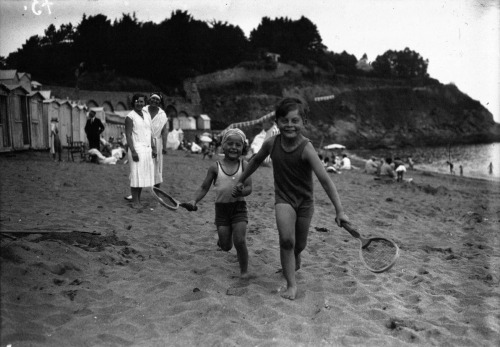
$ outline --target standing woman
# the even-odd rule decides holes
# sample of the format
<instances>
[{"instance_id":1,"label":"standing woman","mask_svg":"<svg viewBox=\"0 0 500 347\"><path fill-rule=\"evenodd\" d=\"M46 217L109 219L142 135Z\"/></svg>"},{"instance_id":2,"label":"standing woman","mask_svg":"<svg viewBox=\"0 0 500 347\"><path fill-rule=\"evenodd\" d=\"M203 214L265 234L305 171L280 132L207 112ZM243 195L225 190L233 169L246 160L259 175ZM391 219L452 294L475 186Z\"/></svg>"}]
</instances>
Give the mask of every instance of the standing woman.
<instances>
[{"instance_id":1,"label":"standing woman","mask_svg":"<svg viewBox=\"0 0 500 347\"><path fill-rule=\"evenodd\" d=\"M159 188L163 180L162 172L163 168L163 154L166 154L166 146L168 131L168 119L166 114L160 106L162 99L161 93L151 93L148 106L144 107L143 111L149 114L151 119L151 123L153 142L155 143L158 154L154 161L154 180L155 178L154 186Z\"/></svg>"},{"instance_id":2,"label":"standing woman","mask_svg":"<svg viewBox=\"0 0 500 347\"><path fill-rule=\"evenodd\" d=\"M143 112L143 108L145 104L146 97L140 94L135 94L132 98L132 102L134 110L127 115L125 122L125 130L127 141L129 148L128 154L130 166L130 184L132 196L132 208L142 208L140 200L142 188L146 187L150 187L154 185L154 165L153 160L156 156L156 149L154 148L151 129L151 118L147 112Z\"/></svg>"},{"instance_id":3,"label":"standing woman","mask_svg":"<svg viewBox=\"0 0 500 347\"><path fill-rule=\"evenodd\" d=\"M56 158L56 153L58 156L58 161L60 162L62 161L61 157L62 151L62 147L59 135L58 125L57 127L58 119L56 118L52 118L51 121L51 132L50 136L51 140L50 145L50 151L52 155L54 161L57 161Z\"/></svg>"}]
</instances>

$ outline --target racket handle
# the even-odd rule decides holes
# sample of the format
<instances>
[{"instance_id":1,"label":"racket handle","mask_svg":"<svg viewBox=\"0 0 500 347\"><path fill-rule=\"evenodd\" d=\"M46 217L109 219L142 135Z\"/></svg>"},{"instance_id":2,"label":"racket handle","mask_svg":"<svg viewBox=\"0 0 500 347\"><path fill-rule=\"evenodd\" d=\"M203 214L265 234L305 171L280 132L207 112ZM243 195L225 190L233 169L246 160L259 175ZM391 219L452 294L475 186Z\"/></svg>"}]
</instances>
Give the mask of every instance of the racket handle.
<instances>
[{"instance_id":1,"label":"racket handle","mask_svg":"<svg viewBox=\"0 0 500 347\"><path fill-rule=\"evenodd\" d=\"M342 227L348 231L353 237L360 239L361 237L360 233L349 223L347 222L343 222L341 223L341 227Z\"/></svg>"},{"instance_id":2,"label":"racket handle","mask_svg":"<svg viewBox=\"0 0 500 347\"><path fill-rule=\"evenodd\" d=\"M198 207L194 205L192 205L188 203L181 203L180 206L188 210L189 211L197 211L198 209Z\"/></svg>"}]
</instances>

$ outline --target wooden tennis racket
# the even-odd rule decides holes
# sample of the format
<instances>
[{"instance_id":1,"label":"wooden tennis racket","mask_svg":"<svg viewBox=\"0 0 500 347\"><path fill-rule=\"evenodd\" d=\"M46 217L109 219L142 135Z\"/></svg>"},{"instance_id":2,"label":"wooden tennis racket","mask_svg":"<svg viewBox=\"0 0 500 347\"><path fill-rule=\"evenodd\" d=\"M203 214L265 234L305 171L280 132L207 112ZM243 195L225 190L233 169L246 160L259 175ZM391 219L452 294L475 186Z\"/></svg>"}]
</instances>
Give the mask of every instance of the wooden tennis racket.
<instances>
[{"instance_id":1,"label":"wooden tennis racket","mask_svg":"<svg viewBox=\"0 0 500 347\"><path fill-rule=\"evenodd\" d=\"M177 210L179 206L183 207L189 211L197 211L197 207L187 203L181 203L176 199L164 191L156 187L151 187L151 190L152 194L158 201L161 205L171 210Z\"/></svg>"},{"instance_id":2,"label":"wooden tennis racket","mask_svg":"<svg viewBox=\"0 0 500 347\"><path fill-rule=\"evenodd\" d=\"M357 229L354 228L350 223L342 222L341 226L349 232L353 237L357 238L360 243L360 258L365 267L369 270L375 273L380 273L389 270L395 263L399 256L399 248L395 242L389 239L381 237L365 238L361 236Z\"/></svg>"}]
</instances>

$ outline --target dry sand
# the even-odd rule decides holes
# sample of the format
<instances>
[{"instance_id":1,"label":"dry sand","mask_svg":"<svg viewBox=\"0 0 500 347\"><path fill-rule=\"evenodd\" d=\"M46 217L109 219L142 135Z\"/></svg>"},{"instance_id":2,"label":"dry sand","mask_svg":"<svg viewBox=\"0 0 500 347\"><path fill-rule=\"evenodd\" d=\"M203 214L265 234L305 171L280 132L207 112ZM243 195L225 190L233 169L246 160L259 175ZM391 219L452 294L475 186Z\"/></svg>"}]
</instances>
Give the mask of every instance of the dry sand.
<instances>
[{"instance_id":1,"label":"dry sand","mask_svg":"<svg viewBox=\"0 0 500 347\"><path fill-rule=\"evenodd\" d=\"M407 345L466 346L500 346L499 234L500 226L500 183L410 171L406 173L414 182L386 184L358 171L332 175L350 220L366 235L382 234L392 238L400 245L402 253L398 263L388 272L374 275L364 268L358 258L358 244L346 231L334 225L332 206L316 181L316 212L311 225L308 245L302 256L302 269L297 273L299 292L296 301L283 300L276 291L285 283L280 271L278 240L274 219L272 169L263 167L254 174L254 193L247 199L250 211L248 234L251 280L245 281L238 279L239 269L235 251L223 252L216 245L212 192L200 203L198 212L172 211L159 206L148 191L143 192L143 201L149 205L142 211L133 210L123 198L128 192L128 165L108 166L75 162L53 163L47 153L26 152L0 156L1 174L1 346L403 346ZM170 152L165 159L165 182L162 188L181 200L188 200L203 178L211 161L201 160L201 156Z\"/></svg>"}]
</instances>

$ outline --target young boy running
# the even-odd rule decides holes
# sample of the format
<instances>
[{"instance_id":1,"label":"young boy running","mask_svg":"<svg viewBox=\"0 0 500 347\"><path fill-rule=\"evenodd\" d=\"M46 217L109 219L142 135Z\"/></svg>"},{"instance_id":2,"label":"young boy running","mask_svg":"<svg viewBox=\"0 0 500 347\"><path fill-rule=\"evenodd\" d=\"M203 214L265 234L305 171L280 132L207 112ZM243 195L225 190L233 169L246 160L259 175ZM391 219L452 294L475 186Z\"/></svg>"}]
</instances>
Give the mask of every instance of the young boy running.
<instances>
[{"instance_id":1,"label":"young boy running","mask_svg":"<svg viewBox=\"0 0 500 347\"><path fill-rule=\"evenodd\" d=\"M284 275L287 282L287 289L280 295L287 299L294 300L297 294L297 287L295 273L301 266L300 254L306 246L310 223L314 212L313 185L312 171L313 171L336 209L336 221L338 225L349 220L343 210L337 190L323 166L311 142L302 135L305 122L305 108L300 100L293 98L285 98L276 107L275 115L280 134L266 140L260 150L251 160L241 176L233 190L233 196L241 196L244 192L243 182L252 175L268 155L271 156L273 168L275 191L275 212L280 244L280 257Z\"/></svg>"},{"instance_id":2,"label":"young boy running","mask_svg":"<svg viewBox=\"0 0 500 347\"><path fill-rule=\"evenodd\" d=\"M202 184L195 194L195 198L187 203L192 211L198 202L207 194L212 184L214 185L216 194L215 203L215 222L217 229L219 238L218 245L225 251L229 251L234 244L236 249L242 278L248 278L248 252L246 242L246 228L248 221L248 213L245 199L243 197L252 193L252 183L250 178L242 180L241 191L238 197L232 197L232 191L235 183L239 180L242 173L248 163L240 158L245 150L246 142L246 135L240 130L236 128L227 131L224 135L222 141L222 147L224 154L224 158L210 166L206 176Z\"/></svg>"}]
</instances>

